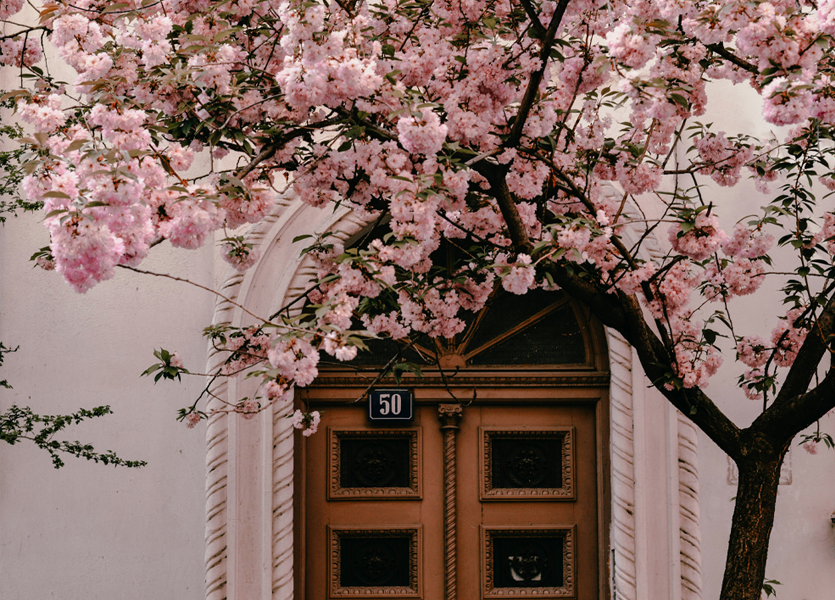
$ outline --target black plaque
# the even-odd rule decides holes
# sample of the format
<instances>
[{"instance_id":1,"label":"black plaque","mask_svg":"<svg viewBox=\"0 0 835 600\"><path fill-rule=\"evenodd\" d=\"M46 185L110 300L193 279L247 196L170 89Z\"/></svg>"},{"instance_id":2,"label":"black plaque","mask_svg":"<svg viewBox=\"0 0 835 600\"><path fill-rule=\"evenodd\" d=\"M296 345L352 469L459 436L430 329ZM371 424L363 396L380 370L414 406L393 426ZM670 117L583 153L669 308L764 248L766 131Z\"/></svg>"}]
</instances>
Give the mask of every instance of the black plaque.
<instances>
[{"instance_id":1,"label":"black plaque","mask_svg":"<svg viewBox=\"0 0 835 600\"><path fill-rule=\"evenodd\" d=\"M375 389L369 393L368 417L371 422L383 422L412 421L414 417L413 395L409 389Z\"/></svg>"}]
</instances>

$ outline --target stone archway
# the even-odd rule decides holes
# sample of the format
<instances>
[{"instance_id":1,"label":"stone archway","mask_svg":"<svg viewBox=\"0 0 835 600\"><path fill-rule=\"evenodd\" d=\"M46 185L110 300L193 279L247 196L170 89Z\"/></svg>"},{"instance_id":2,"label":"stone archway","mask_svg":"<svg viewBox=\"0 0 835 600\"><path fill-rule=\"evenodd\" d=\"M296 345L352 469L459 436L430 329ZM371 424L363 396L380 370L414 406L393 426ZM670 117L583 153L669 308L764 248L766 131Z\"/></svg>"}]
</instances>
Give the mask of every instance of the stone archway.
<instances>
[{"instance_id":1,"label":"stone archway","mask_svg":"<svg viewBox=\"0 0 835 600\"><path fill-rule=\"evenodd\" d=\"M699 600L701 596L697 437L691 422L654 394L643 392L648 387L629 346L617 332L606 331L610 370L610 478L611 518L609 574L612 595L619 600L664 597L674 600ZM224 413L211 416L207 432L206 598L213 600L289 600L294 597L293 496L293 430L287 415L293 410L289 404L265 411L256 419L245 421ZM345 240L366 225L347 210L314 209L289 196L250 234L249 241L261 247L263 260L246 274L229 271L222 288L227 299L218 301L214 321L246 326L248 317L239 307L268 316L301 294L313 273L313 265L298 257L298 249L289 241L299 234L334 231ZM245 395L250 382L220 381L211 389L215 396L232 400ZM222 357L210 354L209 368L217 367Z\"/></svg>"}]
</instances>

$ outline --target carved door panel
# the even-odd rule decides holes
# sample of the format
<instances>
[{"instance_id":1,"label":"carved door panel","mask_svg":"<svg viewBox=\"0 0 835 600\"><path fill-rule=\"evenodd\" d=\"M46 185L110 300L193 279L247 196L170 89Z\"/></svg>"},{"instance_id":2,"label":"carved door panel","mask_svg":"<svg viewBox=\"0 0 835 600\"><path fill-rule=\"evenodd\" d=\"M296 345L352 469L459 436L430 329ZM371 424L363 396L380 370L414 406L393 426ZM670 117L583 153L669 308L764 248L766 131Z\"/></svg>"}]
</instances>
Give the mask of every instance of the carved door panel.
<instances>
[{"instance_id":1,"label":"carved door panel","mask_svg":"<svg viewBox=\"0 0 835 600\"><path fill-rule=\"evenodd\" d=\"M319 433L304 440L306 482L304 506L305 530L303 552L305 564L305 599L320 600L328 598L443 598L441 475L439 471L441 438L434 406L417 407L414 423L397 427L368 426L364 407L330 406L324 407Z\"/></svg>"},{"instance_id":2,"label":"carved door panel","mask_svg":"<svg viewBox=\"0 0 835 600\"><path fill-rule=\"evenodd\" d=\"M454 575L457 600L519 597L597 599L599 562L596 416L594 404L528 405L518 402L466 406L455 437L456 499L452 516L445 509L444 443L437 403L417 405L414 423L403 426L368 425L363 407L328 404L314 407L323 411L320 433L304 440L300 460L304 465L300 510L303 522L299 551L302 597L311 600L331 598L415 598L443 600L449 593L445 532L452 518L456 540Z\"/></svg>"},{"instance_id":3,"label":"carved door panel","mask_svg":"<svg viewBox=\"0 0 835 600\"><path fill-rule=\"evenodd\" d=\"M515 406L469 406L465 411L457 441L458 457L458 479L459 599L527 597L597 599L599 558L595 414L594 407L585 405L523 407Z\"/></svg>"}]
</instances>

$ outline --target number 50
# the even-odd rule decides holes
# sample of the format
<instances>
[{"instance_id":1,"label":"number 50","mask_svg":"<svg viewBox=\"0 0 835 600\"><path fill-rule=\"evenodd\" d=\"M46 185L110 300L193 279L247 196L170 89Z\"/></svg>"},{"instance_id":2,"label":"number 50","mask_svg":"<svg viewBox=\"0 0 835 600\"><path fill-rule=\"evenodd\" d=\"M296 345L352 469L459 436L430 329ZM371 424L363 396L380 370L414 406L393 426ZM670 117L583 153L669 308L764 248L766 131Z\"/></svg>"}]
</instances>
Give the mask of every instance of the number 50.
<instances>
[{"instance_id":1,"label":"number 50","mask_svg":"<svg viewBox=\"0 0 835 600\"><path fill-rule=\"evenodd\" d=\"M399 393L391 394L386 393L380 395L380 403L381 405L380 414L384 416L389 414L396 415L400 414L402 406L402 400Z\"/></svg>"}]
</instances>

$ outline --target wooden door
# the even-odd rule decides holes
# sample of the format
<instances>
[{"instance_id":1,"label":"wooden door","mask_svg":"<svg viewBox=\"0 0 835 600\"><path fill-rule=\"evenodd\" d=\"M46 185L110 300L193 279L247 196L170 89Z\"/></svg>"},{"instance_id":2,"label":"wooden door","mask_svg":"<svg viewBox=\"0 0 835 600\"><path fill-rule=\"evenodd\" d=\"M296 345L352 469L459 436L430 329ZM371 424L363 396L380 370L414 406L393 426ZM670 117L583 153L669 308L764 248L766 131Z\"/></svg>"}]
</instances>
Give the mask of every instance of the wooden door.
<instances>
[{"instance_id":1,"label":"wooden door","mask_svg":"<svg viewBox=\"0 0 835 600\"><path fill-rule=\"evenodd\" d=\"M448 435L453 436L454 486L443 464L450 461L450 447L438 416L440 402L424 401L417 406L414 422L404 426L370 425L363 405L347 405L334 399L311 400L310 406L323 412L319 433L303 440L302 452L298 452L297 471L302 476L297 491L301 521L297 526L300 598L417 598L441 600L447 597L451 579L458 600L519 597L599 599L601 566L598 452L599 401L549 400L541 396L529 401L494 389L489 400L463 407L461 419ZM451 488L456 493L453 505L444 505ZM450 530L455 551L450 554Z\"/></svg>"}]
</instances>

